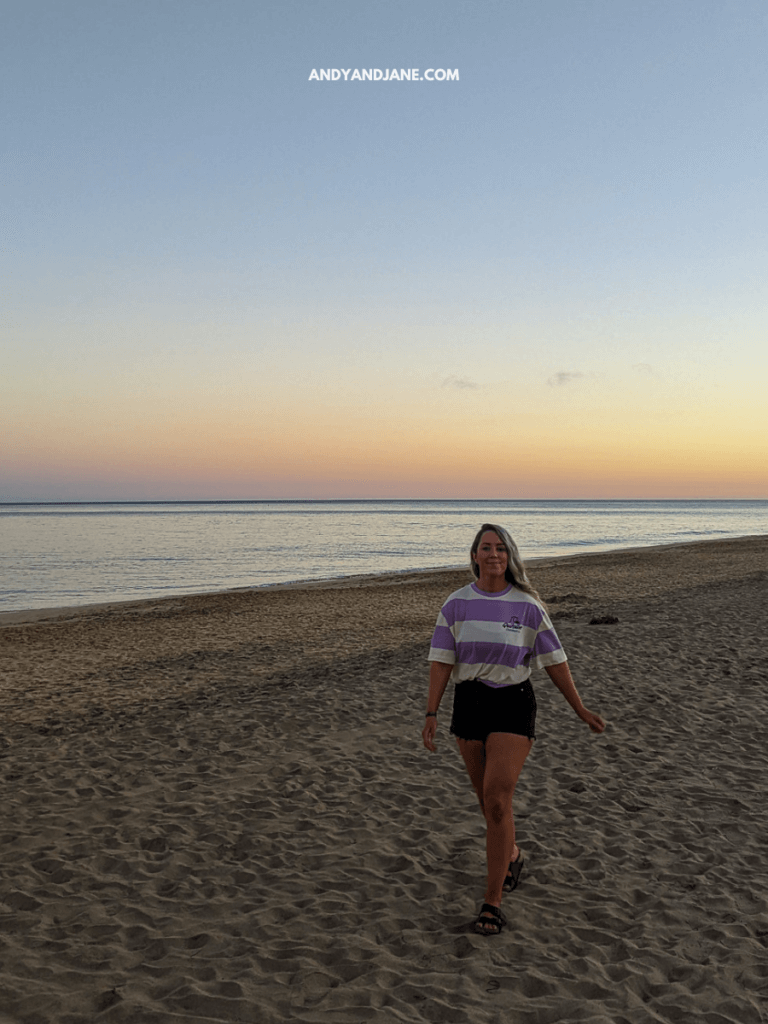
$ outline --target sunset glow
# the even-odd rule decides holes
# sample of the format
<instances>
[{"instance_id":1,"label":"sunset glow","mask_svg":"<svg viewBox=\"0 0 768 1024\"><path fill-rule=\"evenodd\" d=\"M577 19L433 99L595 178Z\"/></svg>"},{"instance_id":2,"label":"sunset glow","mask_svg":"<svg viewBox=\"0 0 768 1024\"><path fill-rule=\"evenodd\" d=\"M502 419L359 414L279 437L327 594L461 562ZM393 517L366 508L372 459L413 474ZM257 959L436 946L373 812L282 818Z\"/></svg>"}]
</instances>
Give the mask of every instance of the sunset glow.
<instances>
[{"instance_id":1,"label":"sunset glow","mask_svg":"<svg viewBox=\"0 0 768 1024\"><path fill-rule=\"evenodd\" d=\"M299 497L768 497L768 451L764 168L766 143L756 97L767 87L759 5L704 2L694 22L688 4L613 6L560 2L478 7L448 0L424 0L403 7L339 2L345 16L327 21L327 6L269 2L242 6L88 8L88 19L69 19L67 4L45 20L21 15L5 34L4 75L26 89L5 90L12 117L10 188L19 227L5 261L12 299L2 328L4 370L0 384L0 500ZM430 67L458 68L458 81L313 81L315 67Z\"/></svg>"}]
</instances>

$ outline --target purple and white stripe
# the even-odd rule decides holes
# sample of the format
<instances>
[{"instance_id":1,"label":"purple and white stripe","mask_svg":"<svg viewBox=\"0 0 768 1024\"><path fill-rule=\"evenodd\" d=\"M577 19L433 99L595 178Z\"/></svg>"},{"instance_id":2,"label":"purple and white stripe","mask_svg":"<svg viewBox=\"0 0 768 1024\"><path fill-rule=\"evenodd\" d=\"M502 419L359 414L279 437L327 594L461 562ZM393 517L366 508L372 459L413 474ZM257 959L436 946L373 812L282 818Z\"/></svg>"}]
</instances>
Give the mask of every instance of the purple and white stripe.
<instances>
[{"instance_id":1,"label":"purple and white stripe","mask_svg":"<svg viewBox=\"0 0 768 1024\"><path fill-rule=\"evenodd\" d=\"M543 608L534 598L512 587L498 594L486 594L471 583L450 596L439 613L428 659L455 665L453 674L457 681L477 677L494 685L508 685L521 682L528 678L533 668L542 668L565 661L566 657L552 624Z\"/></svg>"}]
</instances>

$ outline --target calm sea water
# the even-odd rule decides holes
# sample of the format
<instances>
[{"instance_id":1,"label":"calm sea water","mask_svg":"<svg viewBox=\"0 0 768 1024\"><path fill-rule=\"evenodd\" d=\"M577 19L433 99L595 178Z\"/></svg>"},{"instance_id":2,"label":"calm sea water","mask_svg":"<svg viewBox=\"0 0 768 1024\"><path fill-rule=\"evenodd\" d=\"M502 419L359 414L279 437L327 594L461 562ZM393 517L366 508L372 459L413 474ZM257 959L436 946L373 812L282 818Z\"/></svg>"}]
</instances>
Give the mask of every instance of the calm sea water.
<instances>
[{"instance_id":1,"label":"calm sea water","mask_svg":"<svg viewBox=\"0 0 768 1024\"><path fill-rule=\"evenodd\" d=\"M483 521L499 522L510 530L525 558L768 533L768 501L255 501L247 502L48 504L0 504L0 609L5 611L232 589L285 582L466 564L472 536Z\"/></svg>"}]
</instances>

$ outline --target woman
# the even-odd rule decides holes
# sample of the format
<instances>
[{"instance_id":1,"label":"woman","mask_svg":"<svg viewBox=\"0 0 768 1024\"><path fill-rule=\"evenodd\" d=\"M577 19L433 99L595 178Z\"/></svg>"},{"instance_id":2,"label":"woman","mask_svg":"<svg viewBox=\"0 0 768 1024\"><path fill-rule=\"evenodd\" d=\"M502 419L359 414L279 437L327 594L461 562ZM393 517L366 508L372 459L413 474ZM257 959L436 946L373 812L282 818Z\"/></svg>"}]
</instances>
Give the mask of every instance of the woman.
<instances>
[{"instance_id":1,"label":"woman","mask_svg":"<svg viewBox=\"0 0 768 1024\"><path fill-rule=\"evenodd\" d=\"M474 540L469 556L476 581L451 594L439 613L429 655L431 665L428 703L422 736L425 747L434 753L438 709L450 676L456 684L450 730L455 736L486 821L487 885L483 904L474 926L477 932L486 935L500 934L506 920L500 909L502 893L516 888L523 865L523 852L516 846L512 802L515 786L535 736L536 701L529 678L533 668L544 668L577 715L596 733L604 732L604 720L583 706L567 666L566 657L542 603L530 583L514 541L502 527L484 523Z\"/></svg>"}]
</instances>

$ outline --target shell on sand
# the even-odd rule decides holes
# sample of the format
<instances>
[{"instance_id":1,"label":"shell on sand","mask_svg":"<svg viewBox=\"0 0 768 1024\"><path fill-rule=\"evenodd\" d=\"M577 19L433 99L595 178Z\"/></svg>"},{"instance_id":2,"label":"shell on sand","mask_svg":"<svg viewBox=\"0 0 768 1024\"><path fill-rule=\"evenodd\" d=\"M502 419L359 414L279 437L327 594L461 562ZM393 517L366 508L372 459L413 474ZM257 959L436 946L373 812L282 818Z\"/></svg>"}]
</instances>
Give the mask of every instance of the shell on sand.
<instances>
[{"instance_id":1,"label":"shell on sand","mask_svg":"<svg viewBox=\"0 0 768 1024\"><path fill-rule=\"evenodd\" d=\"M643 1024L657 1021L758 1024L768 991L768 884L766 880L768 721L768 538L742 539L540 561L530 575L549 605L585 703L610 722L602 737L589 734L542 673L534 676L539 710L536 742L516 792L516 819L527 870L503 907L510 923L501 936L486 939L470 930L484 886L484 823L441 714L436 756L421 746L429 639L439 605L467 573L441 571L0 618L2 820L0 832L0 1023L23 1024L256 1022L511 1022L515 1024Z\"/></svg>"}]
</instances>

